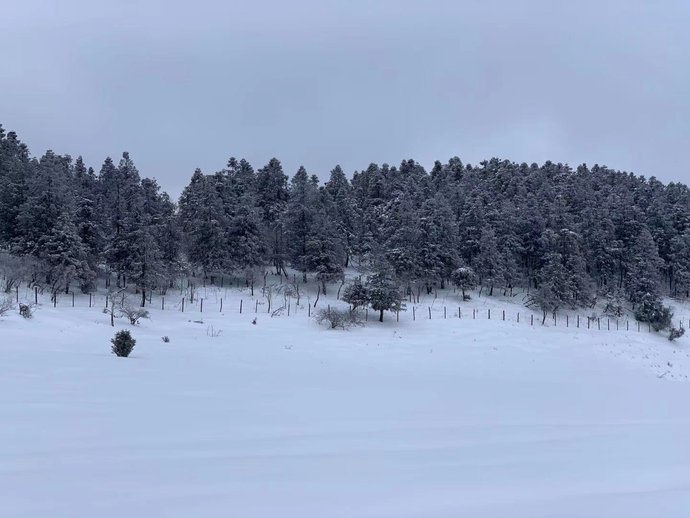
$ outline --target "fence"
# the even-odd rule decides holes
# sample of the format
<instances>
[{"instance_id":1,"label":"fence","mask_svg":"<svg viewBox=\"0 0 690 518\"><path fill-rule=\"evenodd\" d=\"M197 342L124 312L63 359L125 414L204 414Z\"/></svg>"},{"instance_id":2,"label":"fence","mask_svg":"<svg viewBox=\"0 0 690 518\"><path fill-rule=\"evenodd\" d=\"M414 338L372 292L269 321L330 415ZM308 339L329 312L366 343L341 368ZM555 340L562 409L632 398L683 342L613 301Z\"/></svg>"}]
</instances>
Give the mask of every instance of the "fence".
<instances>
[{"instance_id":1,"label":"fence","mask_svg":"<svg viewBox=\"0 0 690 518\"><path fill-rule=\"evenodd\" d=\"M315 310L313 298L306 296L300 297L300 303L292 296L270 296L257 287L255 296L241 292L233 297L228 297L228 287L193 288L180 291L180 296L170 293L147 296L148 309L202 314L219 313L225 316L235 314L267 314L273 317L292 317L303 315L309 318ZM533 327L542 325L543 316L525 309L512 311L504 309L441 305L435 304L425 306L421 303L409 305L406 311L394 312L395 322L403 321L464 319L512 322ZM76 294L72 292L54 295L32 288L16 286L14 296L17 303L49 305L55 307L82 308L108 308L112 305L111 294L101 293ZM552 326L588 330L651 332L652 328L650 324L624 318L563 313L550 316L544 322ZM672 324L684 328L686 322L690 328L690 317L686 320L677 320ZM369 309L364 309L364 321L370 320ZM321 304L322 307L330 308L329 304ZM389 313L387 319L393 318Z\"/></svg>"}]
</instances>

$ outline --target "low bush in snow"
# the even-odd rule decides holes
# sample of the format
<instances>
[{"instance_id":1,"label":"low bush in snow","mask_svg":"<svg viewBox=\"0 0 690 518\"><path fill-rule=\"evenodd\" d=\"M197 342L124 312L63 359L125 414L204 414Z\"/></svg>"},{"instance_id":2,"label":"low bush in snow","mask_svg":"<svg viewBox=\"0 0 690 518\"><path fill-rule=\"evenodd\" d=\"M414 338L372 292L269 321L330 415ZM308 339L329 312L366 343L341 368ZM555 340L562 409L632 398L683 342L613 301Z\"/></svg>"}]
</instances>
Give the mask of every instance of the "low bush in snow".
<instances>
[{"instance_id":1,"label":"low bush in snow","mask_svg":"<svg viewBox=\"0 0 690 518\"><path fill-rule=\"evenodd\" d=\"M329 308L325 308L317 311L315 318L319 324L327 324L330 329L347 329L356 325L362 325L361 318L358 312L345 309Z\"/></svg>"},{"instance_id":2,"label":"low bush in snow","mask_svg":"<svg viewBox=\"0 0 690 518\"><path fill-rule=\"evenodd\" d=\"M28 319L32 318L33 314L32 307L29 305L20 303L19 306L19 314L24 318Z\"/></svg>"},{"instance_id":3,"label":"low bush in snow","mask_svg":"<svg viewBox=\"0 0 690 518\"><path fill-rule=\"evenodd\" d=\"M673 341L683 336L686 330L682 327L678 329L674 327L672 327L670 331L669 338L668 336L669 341Z\"/></svg>"},{"instance_id":4,"label":"low bush in snow","mask_svg":"<svg viewBox=\"0 0 690 518\"><path fill-rule=\"evenodd\" d=\"M8 296L1 299L0 300L0 316L1 316L13 309L14 305L12 301L11 297Z\"/></svg>"},{"instance_id":5,"label":"low bush in snow","mask_svg":"<svg viewBox=\"0 0 690 518\"><path fill-rule=\"evenodd\" d=\"M116 356L121 357L128 357L132 351L134 347L136 342L128 330L123 330L116 333L114 338L111 339L112 347L112 351Z\"/></svg>"},{"instance_id":6,"label":"low bush in snow","mask_svg":"<svg viewBox=\"0 0 690 518\"><path fill-rule=\"evenodd\" d=\"M146 319L150 318L149 311L143 308L138 307L131 303L129 299L125 298L122 302L118 303L118 307L120 314L126 317L129 321L131 325L137 325L141 319L146 318Z\"/></svg>"}]
</instances>

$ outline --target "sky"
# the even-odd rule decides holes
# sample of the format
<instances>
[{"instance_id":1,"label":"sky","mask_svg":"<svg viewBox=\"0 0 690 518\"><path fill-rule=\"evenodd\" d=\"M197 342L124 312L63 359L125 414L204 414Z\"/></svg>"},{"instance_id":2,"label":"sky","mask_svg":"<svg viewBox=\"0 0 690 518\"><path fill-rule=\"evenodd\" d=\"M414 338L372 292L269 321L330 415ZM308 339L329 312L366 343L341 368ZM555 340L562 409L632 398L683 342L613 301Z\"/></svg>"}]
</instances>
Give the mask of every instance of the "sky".
<instances>
[{"instance_id":1,"label":"sky","mask_svg":"<svg viewBox=\"0 0 690 518\"><path fill-rule=\"evenodd\" d=\"M216 1L130 0L26 0L3 3L0 20L3 55L0 67L0 125L16 132L38 157L48 149L83 158L98 171L105 157L129 152L143 176L154 177L175 198L198 167L208 174L223 168L230 156L247 159L257 169L278 156L290 176L302 165L325 180L337 163L349 174L374 162L395 165L411 157L428 168L455 155L468 164L495 157L521 162L595 163L668 181L690 182L684 153L690 137L690 5L687 1L583 0L576 2L493 0L291 0Z\"/></svg>"}]
</instances>

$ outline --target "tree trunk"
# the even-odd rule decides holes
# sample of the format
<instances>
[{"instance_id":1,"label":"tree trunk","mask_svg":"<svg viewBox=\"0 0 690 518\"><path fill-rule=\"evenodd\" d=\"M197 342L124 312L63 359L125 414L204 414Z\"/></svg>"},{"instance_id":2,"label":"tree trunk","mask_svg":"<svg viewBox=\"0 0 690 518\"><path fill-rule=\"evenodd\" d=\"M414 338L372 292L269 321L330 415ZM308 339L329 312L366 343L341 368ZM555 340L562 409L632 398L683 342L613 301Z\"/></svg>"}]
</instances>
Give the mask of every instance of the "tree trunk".
<instances>
[{"instance_id":1,"label":"tree trunk","mask_svg":"<svg viewBox=\"0 0 690 518\"><path fill-rule=\"evenodd\" d=\"M379 322L383 322L384 311L382 308L380 311Z\"/></svg>"},{"instance_id":2,"label":"tree trunk","mask_svg":"<svg viewBox=\"0 0 690 518\"><path fill-rule=\"evenodd\" d=\"M142 288L141 293L142 293L141 306L142 308L145 307L146 303L146 289L144 288Z\"/></svg>"}]
</instances>

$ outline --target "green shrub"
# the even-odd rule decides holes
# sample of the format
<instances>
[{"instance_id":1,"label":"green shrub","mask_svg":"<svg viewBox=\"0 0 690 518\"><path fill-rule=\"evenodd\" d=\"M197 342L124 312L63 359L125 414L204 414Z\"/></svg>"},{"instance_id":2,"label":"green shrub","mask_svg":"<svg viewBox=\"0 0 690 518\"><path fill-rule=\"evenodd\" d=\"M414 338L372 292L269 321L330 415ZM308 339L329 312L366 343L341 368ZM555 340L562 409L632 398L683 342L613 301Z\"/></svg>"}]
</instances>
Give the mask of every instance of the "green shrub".
<instances>
[{"instance_id":1,"label":"green shrub","mask_svg":"<svg viewBox=\"0 0 690 518\"><path fill-rule=\"evenodd\" d=\"M112 351L116 356L121 357L128 357L132 351L134 347L136 342L133 338L128 330L123 330L116 333L114 338L111 339L112 347Z\"/></svg>"}]
</instances>

